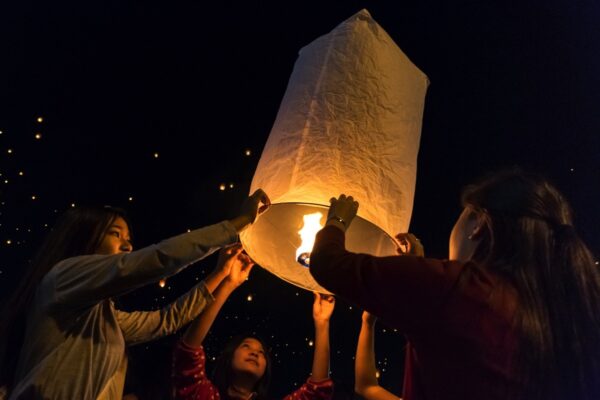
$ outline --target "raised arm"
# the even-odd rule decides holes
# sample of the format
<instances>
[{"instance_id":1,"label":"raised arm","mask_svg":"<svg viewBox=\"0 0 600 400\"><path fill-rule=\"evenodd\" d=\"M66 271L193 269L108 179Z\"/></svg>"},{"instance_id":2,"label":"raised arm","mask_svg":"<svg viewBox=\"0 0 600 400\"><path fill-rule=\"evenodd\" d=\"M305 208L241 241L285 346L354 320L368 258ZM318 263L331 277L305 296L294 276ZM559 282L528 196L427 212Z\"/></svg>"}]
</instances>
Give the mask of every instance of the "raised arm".
<instances>
[{"instance_id":1,"label":"raised arm","mask_svg":"<svg viewBox=\"0 0 600 400\"><path fill-rule=\"evenodd\" d=\"M231 220L183 234L133 252L115 255L92 255L76 257L64 260L55 266L47 276L47 286L56 292L54 297L63 304L73 303L78 307L94 304L104 299L117 296L144 285L177 273L187 266L207 256L221 247L236 242L238 233L252 223L269 204L269 200L262 190L258 190L246 200L239 216ZM205 283L210 287L210 282Z\"/></svg>"},{"instance_id":2,"label":"raised arm","mask_svg":"<svg viewBox=\"0 0 600 400\"><path fill-rule=\"evenodd\" d=\"M187 346L194 347L200 347L220 310L227 299L233 291L247 279L253 265L254 265L248 256L242 253L242 246L238 244L222 250L219 257L219 265L222 265L227 274L226 278L221 282L213 293L214 301L204 309L204 311L193 321L187 329L182 339Z\"/></svg>"},{"instance_id":3,"label":"raised arm","mask_svg":"<svg viewBox=\"0 0 600 400\"><path fill-rule=\"evenodd\" d=\"M329 378L330 349L329 334L330 319L335 305L335 298L330 295L321 294L314 292L313 314L313 318L315 326L315 348L314 352L311 379L316 382L324 380Z\"/></svg>"},{"instance_id":4,"label":"raised arm","mask_svg":"<svg viewBox=\"0 0 600 400\"><path fill-rule=\"evenodd\" d=\"M376 317L367 312L363 312L362 323L357 345L355 361L355 392L367 400L398 400L399 398L379 385L376 374L375 350L374 348L375 334L374 329L375 327Z\"/></svg>"},{"instance_id":5,"label":"raised arm","mask_svg":"<svg viewBox=\"0 0 600 400\"><path fill-rule=\"evenodd\" d=\"M351 197L340 196L339 200L333 199L328 220L325 227L317 234L310 261L310 272L317 282L328 290L377 316L390 326L406 332L439 321L439 314L446 298L456 287L456 282L465 265L459 262L436 260L413 255L377 257L367 254L352 253L345 249L345 232L356 214L357 204Z\"/></svg>"},{"instance_id":6,"label":"raised arm","mask_svg":"<svg viewBox=\"0 0 600 400\"><path fill-rule=\"evenodd\" d=\"M229 274L230 265L226 262L226 257L220 257L216 268L201 282L174 302L159 310L153 311L141 311L127 312L115 310L118 322L128 345L140 343L173 333L198 316L205 307L213 301L212 293ZM235 251L236 245L224 249L221 253L230 253Z\"/></svg>"}]
</instances>

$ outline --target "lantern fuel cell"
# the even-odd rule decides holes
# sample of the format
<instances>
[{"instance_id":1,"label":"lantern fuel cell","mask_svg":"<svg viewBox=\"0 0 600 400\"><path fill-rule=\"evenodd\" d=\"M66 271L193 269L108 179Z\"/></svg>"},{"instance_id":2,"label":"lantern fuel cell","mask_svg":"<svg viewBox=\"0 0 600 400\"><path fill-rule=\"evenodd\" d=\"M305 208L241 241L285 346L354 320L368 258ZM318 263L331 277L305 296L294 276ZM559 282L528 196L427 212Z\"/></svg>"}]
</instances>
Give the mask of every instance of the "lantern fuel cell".
<instances>
[{"instance_id":1,"label":"lantern fuel cell","mask_svg":"<svg viewBox=\"0 0 600 400\"><path fill-rule=\"evenodd\" d=\"M381 256L397 254L394 233L407 231L412 212L416 174L416 166L428 79L406 56L366 10L362 10L326 34L300 50L276 119L259 161L251 186L251 192L260 187L269 195L273 204L252 226L241 234L241 240L247 252L258 264L286 281L306 289L328 292L314 281L307 268L315 234L324 225L330 198L343 193L353 196L360 204L358 215L346 232L346 246L348 250ZM321 213L320 217L310 217L309 228L304 217Z\"/></svg>"}]
</instances>

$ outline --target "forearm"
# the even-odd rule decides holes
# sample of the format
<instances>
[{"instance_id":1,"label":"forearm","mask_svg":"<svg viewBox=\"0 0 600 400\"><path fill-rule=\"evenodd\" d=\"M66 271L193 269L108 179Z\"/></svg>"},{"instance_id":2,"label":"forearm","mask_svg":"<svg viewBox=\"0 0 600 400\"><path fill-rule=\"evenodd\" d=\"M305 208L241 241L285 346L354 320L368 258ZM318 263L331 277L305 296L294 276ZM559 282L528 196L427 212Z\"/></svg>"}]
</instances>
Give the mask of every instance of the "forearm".
<instances>
[{"instance_id":1,"label":"forearm","mask_svg":"<svg viewBox=\"0 0 600 400\"><path fill-rule=\"evenodd\" d=\"M355 388L356 392L362 395L364 390L369 387L378 385L376 374L376 366L374 344L374 324L370 324L363 322L361 328L356 351L355 364Z\"/></svg>"},{"instance_id":2,"label":"forearm","mask_svg":"<svg viewBox=\"0 0 600 400\"><path fill-rule=\"evenodd\" d=\"M319 381L329 378L330 347L329 338L329 321L315 321L315 347L312 370L312 380Z\"/></svg>"},{"instance_id":3,"label":"forearm","mask_svg":"<svg viewBox=\"0 0 600 400\"><path fill-rule=\"evenodd\" d=\"M214 293L215 291L220 285L228 275L227 271L222 270L224 269L217 268L207 276L204 280L206 287L210 293Z\"/></svg>"},{"instance_id":4,"label":"forearm","mask_svg":"<svg viewBox=\"0 0 600 400\"><path fill-rule=\"evenodd\" d=\"M242 215L234 218L228 221L236 230L239 233L252 223L251 219L249 217L245 216Z\"/></svg>"},{"instance_id":5,"label":"forearm","mask_svg":"<svg viewBox=\"0 0 600 400\"><path fill-rule=\"evenodd\" d=\"M204 309L204 310L189 326L183 336L183 342L190 347L197 347L201 346L206 336L224 303L233 291L236 288L223 280L213 293L214 301Z\"/></svg>"}]
</instances>

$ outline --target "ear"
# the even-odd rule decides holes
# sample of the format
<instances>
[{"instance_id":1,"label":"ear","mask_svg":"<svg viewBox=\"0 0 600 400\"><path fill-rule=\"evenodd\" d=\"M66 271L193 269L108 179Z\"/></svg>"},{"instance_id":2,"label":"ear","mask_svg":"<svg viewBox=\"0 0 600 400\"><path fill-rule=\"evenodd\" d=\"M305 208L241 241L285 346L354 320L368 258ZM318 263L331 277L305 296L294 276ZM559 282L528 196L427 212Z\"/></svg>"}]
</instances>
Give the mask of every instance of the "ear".
<instances>
[{"instance_id":1,"label":"ear","mask_svg":"<svg viewBox=\"0 0 600 400\"><path fill-rule=\"evenodd\" d=\"M478 213L475 217L471 234L469 235L469 239L474 240L481 240L486 231L487 223L485 216L482 214Z\"/></svg>"}]
</instances>

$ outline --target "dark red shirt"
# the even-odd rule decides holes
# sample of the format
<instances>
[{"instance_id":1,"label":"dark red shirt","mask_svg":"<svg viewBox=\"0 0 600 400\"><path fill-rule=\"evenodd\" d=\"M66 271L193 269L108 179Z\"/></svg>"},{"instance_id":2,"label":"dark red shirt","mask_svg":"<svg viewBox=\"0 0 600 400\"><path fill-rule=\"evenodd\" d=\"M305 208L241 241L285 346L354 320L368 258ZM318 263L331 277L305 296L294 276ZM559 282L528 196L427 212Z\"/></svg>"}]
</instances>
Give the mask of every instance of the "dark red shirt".
<instances>
[{"instance_id":1,"label":"dark red shirt","mask_svg":"<svg viewBox=\"0 0 600 400\"><path fill-rule=\"evenodd\" d=\"M221 395L217 388L208 378L205 371L206 361L206 357L202 346L196 348L187 345L180 340L173 353L173 373L174 395L176 400L221 400ZM330 378L319 382L314 382L309 379L300 388L285 397L284 400L331 400L333 395L333 382ZM254 397L250 395L250 399L234 399L237 400L250 400ZM235 400L228 397L227 400Z\"/></svg>"},{"instance_id":2,"label":"dark red shirt","mask_svg":"<svg viewBox=\"0 0 600 400\"><path fill-rule=\"evenodd\" d=\"M310 270L317 282L330 291L376 315L387 325L404 333L408 341L405 369L403 400L436 400L440 399L483 400L505 399L510 390L517 390L518 380L511 375L511 360L516 350L516 337L513 322L516 306L516 291L500 278L473 264L408 256L377 257L369 255L351 253L345 250L345 234L339 229L330 225L319 232L311 256Z\"/></svg>"}]
</instances>

